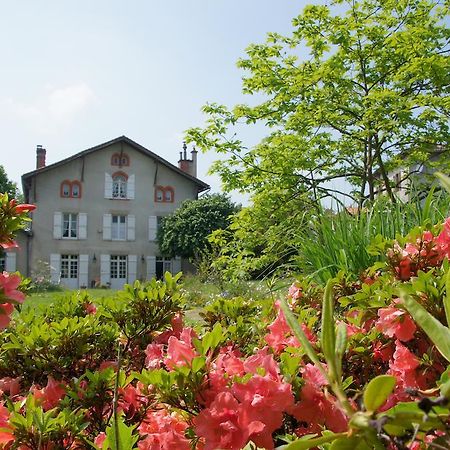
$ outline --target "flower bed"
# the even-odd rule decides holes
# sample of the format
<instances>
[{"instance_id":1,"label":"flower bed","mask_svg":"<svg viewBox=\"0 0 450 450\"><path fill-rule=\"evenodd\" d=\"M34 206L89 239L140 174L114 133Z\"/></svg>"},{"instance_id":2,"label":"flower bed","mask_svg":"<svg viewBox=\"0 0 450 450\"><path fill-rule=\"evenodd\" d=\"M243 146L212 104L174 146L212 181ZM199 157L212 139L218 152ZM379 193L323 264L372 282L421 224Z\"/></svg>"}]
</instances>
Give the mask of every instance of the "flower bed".
<instances>
[{"instance_id":1,"label":"flower bed","mask_svg":"<svg viewBox=\"0 0 450 450\"><path fill-rule=\"evenodd\" d=\"M41 449L180 449L305 448L360 449L447 448L450 444L449 426L450 296L450 218L444 224L412 231L410 235L392 242L379 239L371 250L387 256L385 262L368 269L359 280L343 272L322 287L307 279L297 280L286 293L255 301L249 296L219 299L204 309L202 322L192 327L184 326L183 315L186 308L178 276L127 287L115 297L94 301L81 292L55 303L42 314L24 311L11 317L13 306L23 301L19 275L0 274L1 315L0 388L2 399L0 410L0 448ZM3 197L3 221L16 220L3 228L2 241L13 246L13 233L28 209L15 206Z\"/></svg>"}]
</instances>

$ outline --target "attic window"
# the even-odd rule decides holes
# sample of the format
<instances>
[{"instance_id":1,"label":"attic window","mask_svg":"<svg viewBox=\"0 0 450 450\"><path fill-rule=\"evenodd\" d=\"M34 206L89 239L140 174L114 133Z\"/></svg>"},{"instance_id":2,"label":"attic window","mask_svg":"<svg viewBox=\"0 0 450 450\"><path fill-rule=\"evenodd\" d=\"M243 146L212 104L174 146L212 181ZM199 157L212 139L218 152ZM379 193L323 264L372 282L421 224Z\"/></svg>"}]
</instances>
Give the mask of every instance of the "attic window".
<instances>
[{"instance_id":1,"label":"attic window","mask_svg":"<svg viewBox=\"0 0 450 450\"><path fill-rule=\"evenodd\" d=\"M156 186L155 189L154 201L158 203L173 203L174 201L174 191L173 187L169 186Z\"/></svg>"},{"instance_id":2,"label":"attic window","mask_svg":"<svg viewBox=\"0 0 450 450\"><path fill-rule=\"evenodd\" d=\"M74 198L78 198L81 197L81 185L79 181L73 181L72 184L71 196Z\"/></svg>"},{"instance_id":3,"label":"attic window","mask_svg":"<svg viewBox=\"0 0 450 450\"><path fill-rule=\"evenodd\" d=\"M61 183L60 190L60 196L64 198L81 198L81 196L82 190L80 181L76 180L73 181L65 180Z\"/></svg>"},{"instance_id":4,"label":"attic window","mask_svg":"<svg viewBox=\"0 0 450 450\"><path fill-rule=\"evenodd\" d=\"M113 166L117 166L121 167L124 166L129 166L130 165L130 161L129 156L125 153L114 153L111 158L111 165Z\"/></svg>"},{"instance_id":5,"label":"attic window","mask_svg":"<svg viewBox=\"0 0 450 450\"><path fill-rule=\"evenodd\" d=\"M61 185L61 197L66 197L66 198L70 197L71 193L71 183L68 181L64 181Z\"/></svg>"}]
</instances>

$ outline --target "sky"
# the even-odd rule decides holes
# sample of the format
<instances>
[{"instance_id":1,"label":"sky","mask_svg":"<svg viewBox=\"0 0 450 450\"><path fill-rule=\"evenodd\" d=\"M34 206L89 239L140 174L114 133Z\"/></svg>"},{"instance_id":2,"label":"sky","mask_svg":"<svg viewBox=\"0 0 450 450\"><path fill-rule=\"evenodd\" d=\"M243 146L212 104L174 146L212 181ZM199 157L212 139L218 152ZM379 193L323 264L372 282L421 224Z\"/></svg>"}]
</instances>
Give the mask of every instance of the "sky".
<instances>
[{"instance_id":1,"label":"sky","mask_svg":"<svg viewBox=\"0 0 450 450\"><path fill-rule=\"evenodd\" d=\"M267 32L274 31L287 34L291 31L291 19L300 13L309 0L81 0L74 2L55 0L26 0L18 2L3 2L0 20L0 48L2 59L0 74L0 133L2 142L0 160L10 178L21 186L20 175L35 169L35 149L38 144L47 149L47 165L119 136L125 135L176 165L182 144L184 131L190 127L203 125L205 118L200 109L206 102L218 102L230 106L251 100L241 93L241 78L243 74L235 65L249 44L263 42ZM206 174L217 154L199 154L198 177L210 184L213 192L221 192L220 179ZM255 144L263 137L264 130L259 129L246 137ZM247 199L234 192L232 199L245 204Z\"/></svg>"}]
</instances>

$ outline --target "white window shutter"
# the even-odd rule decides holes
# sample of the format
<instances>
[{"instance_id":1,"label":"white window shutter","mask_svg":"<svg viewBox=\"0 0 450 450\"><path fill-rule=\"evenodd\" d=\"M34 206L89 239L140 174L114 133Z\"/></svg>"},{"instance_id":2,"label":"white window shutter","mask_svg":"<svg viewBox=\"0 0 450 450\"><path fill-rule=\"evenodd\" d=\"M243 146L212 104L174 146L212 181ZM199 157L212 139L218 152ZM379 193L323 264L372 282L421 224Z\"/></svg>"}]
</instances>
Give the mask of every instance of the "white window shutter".
<instances>
[{"instance_id":1,"label":"white window shutter","mask_svg":"<svg viewBox=\"0 0 450 450\"><path fill-rule=\"evenodd\" d=\"M129 284L133 284L136 279L137 273L137 255L128 255L128 282Z\"/></svg>"},{"instance_id":2,"label":"white window shutter","mask_svg":"<svg viewBox=\"0 0 450 450\"><path fill-rule=\"evenodd\" d=\"M127 240L130 241L134 241L135 239L135 215L128 215L127 218Z\"/></svg>"},{"instance_id":3,"label":"white window shutter","mask_svg":"<svg viewBox=\"0 0 450 450\"><path fill-rule=\"evenodd\" d=\"M82 288L87 288L89 287L88 282L88 272L89 256L85 254L80 254L79 257L79 287Z\"/></svg>"},{"instance_id":4,"label":"white window shutter","mask_svg":"<svg viewBox=\"0 0 450 450\"><path fill-rule=\"evenodd\" d=\"M148 225L149 241L155 241L157 238L157 216L149 216Z\"/></svg>"},{"instance_id":5,"label":"white window shutter","mask_svg":"<svg viewBox=\"0 0 450 450\"><path fill-rule=\"evenodd\" d=\"M130 199L134 199L135 197L135 175L133 174L128 177L127 184L127 198Z\"/></svg>"},{"instance_id":6,"label":"white window shutter","mask_svg":"<svg viewBox=\"0 0 450 450\"><path fill-rule=\"evenodd\" d=\"M109 199L112 198L113 181L111 175L107 173L105 173L105 186L104 197Z\"/></svg>"},{"instance_id":7,"label":"white window shutter","mask_svg":"<svg viewBox=\"0 0 450 450\"><path fill-rule=\"evenodd\" d=\"M175 275L180 272L181 272L181 257L177 256L173 259L172 260L172 267L173 275Z\"/></svg>"},{"instance_id":8,"label":"white window shutter","mask_svg":"<svg viewBox=\"0 0 450 450\"><path fill-rule=\"evenodd\" d=\"M60 212L54 212L53 234L53 238L56 239L62 239L62 213Z\"/></svg>"},{"instance_id":9,"label":"white window shutter","mask_svg":"<svg viewBox=\"0 0 450 450\"><path fill-rule=\"evenodd\" d=\"M110 255L108 254L104 254L100 255L100 282L102 286L107 286L110 282Z\"/></svg>"},{"instance_id":10,"label":"white window shutter","mask_svg":"<svg viewBox=\"0 0 450 450\"><path fill-rule=\"evenodd\" d=\"M111 240L111 229L112 215L110 214L104 214L103 217L103 240Z\"/></svg>"},{"instance_id":11,"label":"white window shutter","mask_svg":"<svg viewBox=\"0 0 450 450\"><path fill-rule=\"evenodd\" d=\"M8 272L15 272L16 270L16 256L17 256L15 252L6 252L5 254L6 258L5 263L5 270Z\"/></svg>"},{"instance_id":12,"label":"white window shutter","mask_svg":"<svg viewBox=\"0 0 450 450\"><path fill-rule=\"evenodd\" d=\"M79 213L78 216L78 239L87 239L87 214L85 213Z\"/></svg>"},{"instance_id":13,"label":"white window shutter","mask_svg":"<svg viewBox=\"0 0 450 450\"><path fill-rule=\"evenodd\" d=\"M146 270L146 277L148 281L156 276L156 257L154 256L147 256L146 261L147 265Z\"/></svg>"},{"instance_id":14,"label":"white window shutter","mask_svg":"<svg viewBox=\"0 0 450 450\"><path fill-rule=\"evenodd\" d=\"M61 260L60 254L50 254L50 266L51 278L51 282L55 284L59 284L60 282L60 258Z\"/></svg>"}]
</instances>

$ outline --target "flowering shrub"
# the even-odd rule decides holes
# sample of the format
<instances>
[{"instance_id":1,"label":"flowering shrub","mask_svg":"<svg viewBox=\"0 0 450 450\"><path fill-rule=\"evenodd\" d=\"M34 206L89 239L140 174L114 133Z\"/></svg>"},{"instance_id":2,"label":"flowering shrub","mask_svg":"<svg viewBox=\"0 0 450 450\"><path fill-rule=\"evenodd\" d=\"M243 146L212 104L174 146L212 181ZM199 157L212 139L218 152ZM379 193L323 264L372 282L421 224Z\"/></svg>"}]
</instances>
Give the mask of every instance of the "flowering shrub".
<instances>
[{"instance_id":1,"label":"flowering shrub","mask_svg":"<svg viewBox=\"0 0 450 450\"><path fill-rule=\"evenodd\" d=\"M307 279L297 280L281 298L255 302L244 297L216 300L202 311L202 320L190 327L184 323L183 299L177 277L166 274L166 280L128 286L115 297L94 302L85 293L77 293L40 312L24 310L10 319L10 305L23 301L18 274L1 274L0 283L5 319L0 339L0 448L41 449L203 449L282 448L291 450L313 448L410 449L449 447L450 349L450 219L444 224L417 230L394 242L379 240L374 247L387 256L385 263L369 268L359 282L342 272L322 288Z\"/></svg>"}]
</instances>

